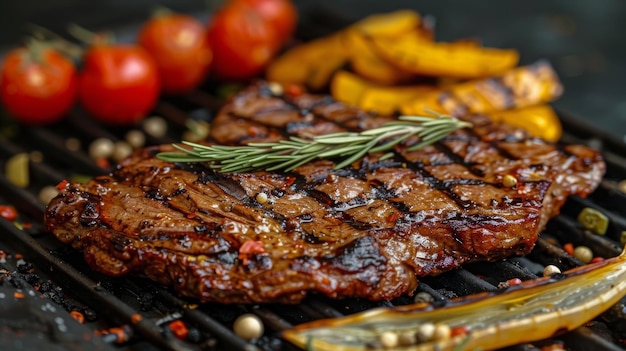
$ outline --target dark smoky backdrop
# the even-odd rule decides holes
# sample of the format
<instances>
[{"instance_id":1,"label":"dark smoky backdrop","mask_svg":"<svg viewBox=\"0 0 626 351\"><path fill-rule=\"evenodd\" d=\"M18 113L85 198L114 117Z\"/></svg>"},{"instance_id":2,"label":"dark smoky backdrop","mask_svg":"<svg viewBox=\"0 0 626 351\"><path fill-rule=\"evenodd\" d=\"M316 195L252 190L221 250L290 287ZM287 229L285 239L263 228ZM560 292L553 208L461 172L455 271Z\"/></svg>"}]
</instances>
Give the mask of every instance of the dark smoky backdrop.
<instances>
[{"instance_id":1,"label":"dark smoky backdrop","mask_svg":"<svg viewBox=\"0 0 626 351\"><path fill-rule=\"evenodd\" d=\"M539 59L548 59L556 68L565 87L565 93L554 105L575 118L592 123L618 139L626 140L626 38L626 2L619 0L555 0L551 1L447 0L430 1L404 0L294 0L301 16L299 32L302 37L308 38L323 34L357 20L369 14L403 8L412 8L435 19L437 40L450 40L464 38L478 38L487 46L519 49L523 65ZM21 42L30 22L63 34L68 23L75 23L93 30L109 29L118 32L122 40L132 40L134 31L158 4L177 11L191 13L208 21L211 10L222 0L82 0L2 0L0 6L0 55Z\"/></svg>"}]
</instances>

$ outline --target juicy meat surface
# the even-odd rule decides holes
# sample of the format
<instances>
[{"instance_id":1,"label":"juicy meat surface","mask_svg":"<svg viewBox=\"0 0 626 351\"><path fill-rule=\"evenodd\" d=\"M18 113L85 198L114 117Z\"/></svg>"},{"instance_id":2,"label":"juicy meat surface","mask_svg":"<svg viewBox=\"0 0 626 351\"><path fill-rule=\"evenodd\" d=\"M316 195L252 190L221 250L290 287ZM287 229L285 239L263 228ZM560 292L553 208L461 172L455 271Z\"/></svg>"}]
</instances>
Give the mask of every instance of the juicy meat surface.
<instances>
[{"instance_id":1,"label":"juicy meat surface","mask_svg":"<svg viewBox=\"0 0 626 351\"><path fill-rule=\"evenodd\" d=\"M109 174L96 177L84 184L70 183L48 205L45 216L46 228L62 241L82 251L90 267L107 275L141 274L163 284L173 286L178 293L204 301L230 303L297 302L313 291L335 298L352 297L386 300L414 292L420 276L439 274L473 261L501 259L513 255L528 254L548 219L557 214L568 195L586 196L597 186L604 172L605 165L597 151L578 145L555 145L528 136L524 131L510 126L493 124L485 117L469 116L474 128L457 131L436 144L411 153L399 145L391 159L380 161L371 154L347 168L335 170L332 160L315 161L288 172L218 173L202 163L172 164L154 157L158 151L171 150L169 144L140 150L124 161ZM238 94L216 117L211 129L213 142L232 144L281 139L293 134L302 137L347 130L354 131L376 127L391 117L375 116L337 102L326 96L304 95L296 97L274 96L262 82ZM503 178L509 174L518 180L514 187L503 186Z\"/></svg>"}]
</instances>

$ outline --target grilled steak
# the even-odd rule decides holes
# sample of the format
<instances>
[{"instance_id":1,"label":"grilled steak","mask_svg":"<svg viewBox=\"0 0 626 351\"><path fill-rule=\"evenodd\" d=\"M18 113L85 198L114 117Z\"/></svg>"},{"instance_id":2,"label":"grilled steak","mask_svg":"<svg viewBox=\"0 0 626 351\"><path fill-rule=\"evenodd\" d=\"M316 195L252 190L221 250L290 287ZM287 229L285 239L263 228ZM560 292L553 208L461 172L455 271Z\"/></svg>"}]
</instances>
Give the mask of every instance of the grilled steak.
<instances>
[{"instance_id":1,"label":"grilled steak","mask_svg":"<svg viewBox=\"0 0 626 351\"><path fill-rule=\"evenodd\" d=\"M524 131L510 126L493 124L485 117L469 116L474 128L457 131L433 146L410 152L398 145L393 158L382 161L372 154L344 169L335 169L332 160L316 160L288 173L258 171L240 174L220 173L201 163L173 164L155 158L157 152L172 149L167 145L143 149L121 163L111 174L99 176L84 184L69 183L49 205L45 215L46 228L62 241L84 252L84 257L93 269L114 276L137 273L175 288L178 293L204 301L228 303L297 302L313 291L335 298L352 297L385 300L414 292L420 276L439 274L471 261L500 259L513 255L522 255L530 252L547 220L557 214L569 194L588 195L598 184L606 166L597 152L580 145L555 145L529 137ZM212 142L231 144L273 140L295 135L306 138L318 134L375 127L391 119L363 112L323 96L305 95L294 97L274 95L262 82L236 95L215 119L212 128Z\"/></svg>"}]
</instances>

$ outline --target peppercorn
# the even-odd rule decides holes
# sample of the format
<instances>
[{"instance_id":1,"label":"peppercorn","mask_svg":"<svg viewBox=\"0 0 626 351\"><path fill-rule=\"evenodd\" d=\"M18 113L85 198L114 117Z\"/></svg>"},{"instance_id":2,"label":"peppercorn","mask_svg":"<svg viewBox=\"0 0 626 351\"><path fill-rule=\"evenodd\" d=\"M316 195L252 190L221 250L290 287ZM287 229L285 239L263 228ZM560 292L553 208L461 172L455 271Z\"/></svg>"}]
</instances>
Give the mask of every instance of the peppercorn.
<instances>
[{"instance_id":1,"label":"peppercorn","mask_svg":"<svg viewBox=\"0 0 626 351\"><path fill-rule=\"evenodd\" d=\"M89 144L89 154L91 158L96 160L103 158L107 158L111 156L114 149L114 143L111 139L105 138L98 138Z\"/></svg>"},{"instance_id":2,"label":"peppercorn","mask_svg":"<svg viewBox=\"0 0 626 351\"><path fill-rule=\"evenodd\" d=\"M268 196L267 194L263 192L259 192L256 196L256 201L260 204L265 204L268 200Z\"/></svg>"},{"instance_id":3,"label":"peppercorn","mask_svg":"<svg viewBox=\"0 0 626 351\"><path fill-rule=\"evenodd\" d=\"M160 138L165 136L167 132L168 128L166 120L164 118L157 116L151 116L153 117L146 118L143 122L143 128L146 133L156 138Z\"/></svg>"},{"instance_id":4,"label":"peppercorn","mask_svg":"<svg viewBox=\"0 0 626 351\"><path fill-rule=\"evenodd\" d=\"M511 188L516 186L518 181L514 176L508 174L503 177L502 183L504 187Z\"/></svg>"},{"instance_id":5,"label":"peppercorn","mask_svg":"<svg viewBox=\"0 0 626 351\"><path fill-rule=\"evenodd\" d=\"M544 276L550 276L561 273L561 271L557 266L553 265L549 265L545 267L543 273Z\"/></svg>"},{"instance_id":6,"label":"peppercorn","mask_svg":"<svg viewBox=\"0 0 626 351\"><path fill-rule=\"evenodd\" d=\"M391 331L385 331L381 333L379 337L379 341L383 349L389 349L397 347L399 342L398 335L395 333Z\"/></svg>"},{"instance_id":7,"label":"peppercorn","mask_svg":"<svg viewBox=\"0 0 626 351\"><path fill-rule=\"evenodd\" d=\"M416 332L416 338L419 343L431 341L434 337L435 333L435 325L432 323L422 323L418 328Z\"/></svg>"},{"instance_id":8,"label":"peppercorn","mask_svg":"<svg viewBox=\"0 0 626 351\"><path fill-rule=\"evenodd\" d=\"M138 130L131 130L126 133L125 138L125 139L129 145L134 148L139 148L144 146L145 144L145 135L142 131Z\"/></svg>"},{"instance_id":9,"label":"peppercorn","mask_svg":"<svg viewBox=\"0 0 626 351\"><path fill-rule=\"evenodd\" d=\"M59 194L59 190L56 187L52 186L44 186L39 192L38 197L42 204L48 204L51 200Z\"/></svg>"},{"instance_id":10,"label":"peppercorn","mask_svg":"<svg viewBox=\"0 0 626 351\"><path fill-rule=\"evenodd\" d=\"M255 315L250 313L246 313L238 317L235 321L233 325L233 330L235 334L242 338L246 340L250 340L257 339L263 335L264 331L264 326L262 322L259 317Z\"/></svg>"},{"instance_id":11,"label":"peppercorn","mask_svg":"<svg viewBox=\"0 0 626 351\"><path fill-rule=\"evenodd\" d=\"M577 246L574 251L574 257L586 264L592 262L590 261L594 258L593 253L591 249L585 246Z\"/></svg>"},{"instance_id":12,"label":"peppercorn","mask_svg":"<svg viewBox=\"0 0 626 351\"><path fill-rule=\"evenodd\" d=\"M444 324L437 324L435 327L435 331L433 336L433 340L441 342L442 341L446 341L450 339L451 333L451 329L448 325Z\"/></svg>"}]
</instances>

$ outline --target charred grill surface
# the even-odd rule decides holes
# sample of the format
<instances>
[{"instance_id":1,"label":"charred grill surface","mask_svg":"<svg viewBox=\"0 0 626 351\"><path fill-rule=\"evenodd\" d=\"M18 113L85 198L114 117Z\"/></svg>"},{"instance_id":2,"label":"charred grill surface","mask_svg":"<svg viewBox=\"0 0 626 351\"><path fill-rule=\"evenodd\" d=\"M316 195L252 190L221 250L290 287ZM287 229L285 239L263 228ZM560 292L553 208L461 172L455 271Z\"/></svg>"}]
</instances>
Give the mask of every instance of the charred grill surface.
<instances>
[{"instance_id":1,"label":"charred grill surface","mask_svg":"<svg viewBox=\"0 0 626 351\"><path fill-rule=\"evenodd\" d=\"M491 260L529 253L549 218L556 215L569 195L587 196L599 183L605 167L599 153L580 145L554 145L532 138L514 127L492 124L482 116L471 116L474 128L457 132L435 145L412 153L399 146L392 160L379 161L374 154L345 169L335 170L333 161L314 161L289 173L257 172L221 175L203 164L173 164L156 159L155 153L172 148L167 145L144 149L123 162L110 174L96 177L86 184L70 183L47 207L44 225L62 241L82 251L93 270L116 276L135 272L175 288L181 295L221 303L298 302L312 290L333 298L362 297L374 300L388 300L415 291L420 276L435 275L469 262ZM229 144L276 140L292 135L305 137L332 132L372 128L388 121L390 117L370 115L322 96L306 95L295 97L274 95L262 82L235 96L215 119L212 128L212 141ZM512 188L502 185L507 174L518 181Z\"/></svg>"}]
</instances>

